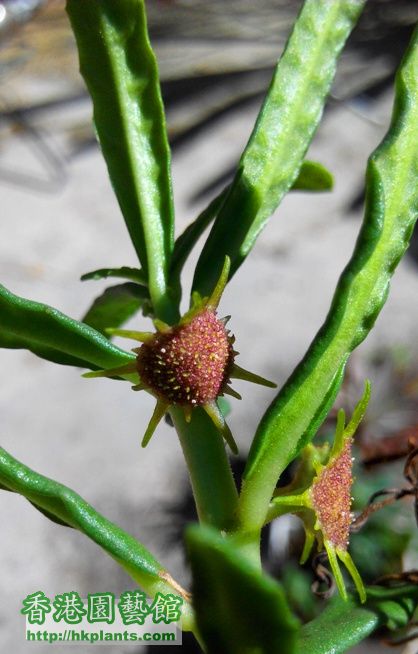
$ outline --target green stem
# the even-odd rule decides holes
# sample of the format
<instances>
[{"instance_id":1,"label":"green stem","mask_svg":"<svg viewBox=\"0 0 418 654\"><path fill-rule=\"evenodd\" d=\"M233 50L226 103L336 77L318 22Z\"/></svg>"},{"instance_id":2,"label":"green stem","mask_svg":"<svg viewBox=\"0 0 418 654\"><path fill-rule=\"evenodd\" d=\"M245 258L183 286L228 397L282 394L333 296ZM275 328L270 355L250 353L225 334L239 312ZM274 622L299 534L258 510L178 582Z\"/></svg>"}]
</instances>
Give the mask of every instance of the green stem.
<instances>
[{"instance_id":1,"label":"green stem","mask_svg":"<svg viewBox=\"0 0 418 654\"><path fill-rule=\"evenodd\" d=\"M311 508L309 500L309 490L302 493L295 495L278 496L274 497L270 504L265 521L265 524L286 513L296 512L300 509L307 508Z\"/></svg>"},{"instance_id":2,"label":"green stem","mask_svg":"<svg viewBox=\"0 0 418 654\"><path fill-rule=\"evenodd\" d=\"M235 521L238 495L222 437L207 414L200 408L193 410L191 422L187 423L181 408L172 408L170 412L178 434L188 468L199 519L203 523L210 524L220 529L225 530L231 528Z\"/></svg>"},{"instance_id":3,"label":"green stem","mask_svg":"<svg viewBox=\"0 0 418 654\"><path fill-rule=\"evenodd\" d=\"M179 312L177 306L178 305L177 301L172 301L169 296L170 295L169 290L166 294L162 295L155 293L152 299L152 304L154 312L155 317L165 322L170 325L176 324L179 319Z\"/></svg>"},{"instance_id":4,"label":"green stem","mask_svg":"<svg viewBox=\"0 0 418 654\"><path fill-rule=\"evenodd\" d=\"M259 531L249 532L244 532L236 530L229 534L229 538L238 554L246 558L251 563L261 570L262 569L261 560L260 544L261 540Z\"/></svg>"}]
</instances>

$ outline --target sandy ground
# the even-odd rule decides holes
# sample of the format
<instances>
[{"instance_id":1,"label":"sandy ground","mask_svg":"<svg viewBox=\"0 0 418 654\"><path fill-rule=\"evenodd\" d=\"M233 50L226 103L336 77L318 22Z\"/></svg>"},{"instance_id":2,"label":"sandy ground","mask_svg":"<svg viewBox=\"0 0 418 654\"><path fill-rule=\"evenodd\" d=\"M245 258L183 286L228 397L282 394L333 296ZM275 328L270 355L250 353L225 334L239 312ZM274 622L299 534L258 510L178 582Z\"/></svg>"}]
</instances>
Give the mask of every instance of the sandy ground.
<instances>
[{"instance_id":1,"label":"sandy ground","mask_svg":"<svg viewBox=\"0 0 418 654\"><path fill-rule=\"evenodd\" d=\"M79 370L50 364L24 351L1 351L0 364L3 382L0 396L1 444L17 458L46 475L59 480L76 490L101 512L142 540L181 581L188 582L180 550L166 541L165 528L169 520L163 508L180 496L186 473L181 452L173 430L163 424L145 452L138 445L154 403L149 395L130 392L128 385L105 380L82 380ZM230 284L222 301L221 312L232 315L231 328L236 333L240 364L282 383L300 358L325 316L337 278L352 251L362 215L348 215L347 206L361 187L367 156L380 140L388 122L391 100L387 97L368 108L369 121L350 106L338 105L327 115L309 154L329 167L336 174L333 194L309 195L294 193L282 203L248 260ZM62 190L52 194L43 194L1 183L0 281L16 294L46 302L74 317L80 317L106 283L78 281L80 274L101 266L136 265L135 257L109 183L99 151L93 148L67 165L68 181ZM20 654L45 651L45 646L25 643L20 609L23 597L40 588L49 596L75 589L81 594L111 590L116 593L132 588L132 583L115 563L82 535L51 523L19 496L0 493L1 548L0 559L0 650ZM173 167L178 233L196 215L198 207L189 207L188 197L197 186L235 160L248 135L257 109L229 116L216 130L176 154ZM389 299L370 338L360 349L365 353L383 344L416 344L416 338L418 274L409 260L404 260L396 274ZM244 401L234 401L230 424L243 452L247 449L258 421L275 392L236 383ZM34 171L38 164L20 136L0 148L0 164ZM59 111L43 121L49 139L59 141ZM134 650L130 647L99 646L95 649L109 654ZM184 276L185 289L189 287L193 265L187 266ZM133 323L139 328L150 327L143 317ZM73 646L59 646L60 653L74 652ZM85 103L71 110L86 112Z\"/></svg>"}]
</instances>

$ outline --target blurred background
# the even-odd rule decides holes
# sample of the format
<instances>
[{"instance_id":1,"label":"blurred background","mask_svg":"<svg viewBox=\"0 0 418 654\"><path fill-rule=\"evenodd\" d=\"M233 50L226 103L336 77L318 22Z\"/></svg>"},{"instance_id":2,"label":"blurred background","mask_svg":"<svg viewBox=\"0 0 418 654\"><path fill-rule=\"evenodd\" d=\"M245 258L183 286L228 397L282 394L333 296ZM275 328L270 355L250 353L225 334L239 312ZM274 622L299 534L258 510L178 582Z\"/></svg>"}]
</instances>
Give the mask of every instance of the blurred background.
<instances>
[{"instance_id":1,"label":"blurred background","mask_svg":"<svg viewBox=\"0 0 418 654\"><path fill-rule=\"evenodd\" d=\"M96 268L136 264L135 256L116 203L92 129L91 105L79 73L75 47L62 0L2 0L0 12L0 282L16 294L47 303L76 318L82 318L93 301L110 284L105 281L79 282L80 275ZM236 335L240 364L282 384L298 362L325 317L337 278L352 252L362 216L366 159L387 130L392 104L394 74L418 16L417 0L370 0L343 54L324 118L307 157L327 165L336 178L334 191L324 194L290 193L276 213L243 267L227 288L220 311L232 315L231 328ZM1 350L0 445L34 469L73 488L105 515L138 537L184 585L189 579L181 547L181 530L194 516L185 467L173 429L164 423L146 451L138 446L154 404L151 397L111 380L82 380L79 370L50 364L24 351ZM211 0L147 0L151 39L158 57L172 149L177 234L185 228L230 179L253 124L273 70L301 3L297 0ZM339 404L350 411L360 396L365 376L372 380L372 401L358 440L355 509L360 510L375 490L406 486L402 471L409 444L418 445L418 237L413 237L411 247L395 276L388 301L371 335L353 356ZM0 493L0 650L16 652L43 651L43 644L25 643L21 601L39 588L50 596L75 589L84 598L88 593L110 591L117 594L132 588L132 583L114 562L81 535L49 522L21 497ZM389 572L418 568L418 538L410 499L376 514L352 540L352 555L368 582ZM310 589L314 576L311 567L297 568L302 535L296 518L285 517L275 522L263 540L267 568L285 583L294 608L305 621L322 608ZM258 422L275 392L237 383L244 400L231 402L230 425L244 457ZM384 652L383 633L351 651L369 653ZM198 248L184 272L186 304ZM105 652L146 651L130 644L115 647L98 645ZM149 330L149 320L139 315L129 325ZM417 654L417 640L393 651ZM332 434L332 419L322 429L322 439ZM59 646L59 652L73 652L73 646ZM181 651L195 651L186 642ZM234 463L238 476L242 462Z\"/></svg>"}]
</instances>

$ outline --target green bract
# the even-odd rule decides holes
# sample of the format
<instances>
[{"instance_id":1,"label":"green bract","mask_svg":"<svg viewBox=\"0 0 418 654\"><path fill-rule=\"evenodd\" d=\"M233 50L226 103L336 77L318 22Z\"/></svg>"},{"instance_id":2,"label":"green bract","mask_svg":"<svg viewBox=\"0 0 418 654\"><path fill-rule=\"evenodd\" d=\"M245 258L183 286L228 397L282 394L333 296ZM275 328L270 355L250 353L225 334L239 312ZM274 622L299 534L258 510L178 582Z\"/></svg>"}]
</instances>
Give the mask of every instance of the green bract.
<instances>
[{"instance_id":1,"label":"green bract","mask_svg":"<svg viewBox=\"0 0 418 654\"><path fill-rule=\"evenodd\" d=\"M290 485L276 490L270 505L268 520L288 512L295 513L303 520L305 533L305 543L300 562L305 563L311 554L316 539L319 549L325 549L339 592L343 598L348 599L344 581L339 566L339 560L344 564L350 574L358 592L361 602L365 602L366 594L361 577L348 551L352 515L351 511L353 478L352 471L353 464L352 449L353 437L365 413L370 397L370 384L367 380L362 398L358 403L349 422L345 425L345 413L343 409L339 409L333 446L331 451L328 444L317 448L310 444L304 448L294 479Z\"/></svg>"}]
</instances>

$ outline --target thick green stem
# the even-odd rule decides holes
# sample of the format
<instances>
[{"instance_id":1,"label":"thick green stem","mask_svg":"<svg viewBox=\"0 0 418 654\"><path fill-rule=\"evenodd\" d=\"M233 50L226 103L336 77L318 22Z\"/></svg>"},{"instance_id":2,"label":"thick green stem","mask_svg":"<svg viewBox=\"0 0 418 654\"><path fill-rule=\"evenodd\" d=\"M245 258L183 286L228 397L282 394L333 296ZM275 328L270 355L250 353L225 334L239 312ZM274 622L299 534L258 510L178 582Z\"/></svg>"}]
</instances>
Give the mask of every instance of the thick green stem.
<instances>
[{"instance_id":1,"label":"thick green stem","mask_svg":"<svg viewBox=\"0 0 418 654\"><path fill-rule=\"evenodd\" d=\"M170 298L170 292L165 295L159 296L154 295L153 300L153 305L154 313L155 317L171 325L177 323L179 319L179 312L177 308L177 301L172 301Z\"/></svg>"},{"instance_id":2,"label":"thick green stem","mask_svg":"<svg viewBox=\"0 0 418 654\"><path fill-rule=\"evenodd\" d=\"M261 570L262 566L261 561L261 554L260 547L261 535L260 531L248 532L244 532L236 530L228 534L229 539L233 545L237 553L245 558L254 565Z\"/></svg>"},{"instance_id":3,"label":"thick green stem","mask_svg":"<svg viewBox=\"0 0 418 654\"><path fill-rule=\"evenodd\" d=\"M212 525L222 530L230 529L235 521L238 495L222 437L207 414L200 408L194 409L190 423L186 422L182 409L173 407L170 412L176 428L184 454L188 469L199 518L201 522Z\"/></svg>"}]
</instances>

